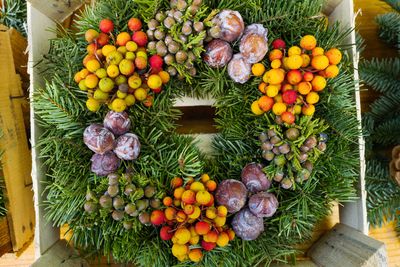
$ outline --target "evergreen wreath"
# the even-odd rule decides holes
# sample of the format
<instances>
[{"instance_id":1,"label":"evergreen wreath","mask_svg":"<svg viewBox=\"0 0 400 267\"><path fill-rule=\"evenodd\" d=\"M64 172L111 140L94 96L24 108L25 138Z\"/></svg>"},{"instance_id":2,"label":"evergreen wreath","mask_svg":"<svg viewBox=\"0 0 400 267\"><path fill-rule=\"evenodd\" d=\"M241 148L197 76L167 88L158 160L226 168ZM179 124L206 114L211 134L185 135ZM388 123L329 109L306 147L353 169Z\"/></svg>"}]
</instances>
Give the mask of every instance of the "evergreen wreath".
<instances>
[{"instance_id":1,"label":"evergreen wreath","mask_svg":"<svg viewBox=\"0 0 400 267\"><path fill-rule=\"evenodd\" d=\"M99 193L107 190L107 180L90 173L90 161L91 153L82 142L82 135L88 124L102 121L107 110L103 109L96 113L89 112L85 106L86 92L82 92L74 81L74 75L79 69L87 49L83 35L89 28L96 28L101 18L113 19L116 29L124 31L129 18L136 16L146 21L153 17L157 10L168 5L168 1L139 0L135 1L109 0L100 0L93 6L87 7L77 22L77 33L62 29L57 30L58 37L51 41L51 47L42 68L47 81L45 87L36 89L34 95L34 107L43 133L38 144L40 155L47 169L46 196L46 219L56 226L68 225L72 232L72 244L90 255L112 255L117 262L131 262L140 266L188 266L189 262L178 263L169 250L168 242L160 240L157 228L143 226L137 219L129 231L124 229L121 222L117 222L102 213L89 214L84 212L85 195L89 192ZM161 193L167 191L172 178L176 176L195 177L206 171L220 182L227 178L239 179L242 168L250 162L263 162L257 138L260 133L275 126L273 115L254 116L250 111L250 104L260 95L256 89L259 78L240 86L229 79L225 69L212 69L200 62L197 67L197 75L191 84L172 78L163 92L155 97L153 106L149 108L137 104L128 112L142 146L141 155L134 163L124 164L120 169L133 171L139 184L152 184ZM328 215L334 202L347 202L355 199L356 193L354 186L359 174L358 138L359 134L354 97L355 82L353 78L351 61L345 52L339 76L329 80L327 88L321 95L321 100L314 117L325 121L329 138L325 154L317 160L310 178L292 190L285 190L275 185L269 190L276 194L280 203L276 216L265 220L266 231L255 241L246 241L236 238L229 246L206 252L200 266L251 266L259 264L267 265L276 260L287 260L294 257L297 251L294 245L309 239L316 223ZM296 44L304 34L314 34L322 48L338 47L347 48L340 45L343 39L352 30L340 31L339 23L327 28L326 19L321 13L323 0L286 1L238 0L204 1L210 10L228 8L240 12L246 23L262 23L269 31L269 39L283 38L287 44ZM220 132L213 141L215 155L204 155L200 153L193 138L176 134L176 121L181 114L174 106L175 99L185 95L200 96L212 95L216 100L217 116L216 123Z\"/></svg>"}]
</instances>

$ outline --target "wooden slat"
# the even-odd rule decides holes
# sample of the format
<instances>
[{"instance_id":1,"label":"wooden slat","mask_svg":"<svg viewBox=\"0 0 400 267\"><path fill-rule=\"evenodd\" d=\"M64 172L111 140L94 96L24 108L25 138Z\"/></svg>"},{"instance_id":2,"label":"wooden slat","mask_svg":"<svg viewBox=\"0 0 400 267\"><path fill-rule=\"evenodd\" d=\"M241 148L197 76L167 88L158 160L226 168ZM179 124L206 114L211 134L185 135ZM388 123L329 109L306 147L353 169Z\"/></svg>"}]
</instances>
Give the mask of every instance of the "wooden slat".
<instances>
[{"instance_id":1,"label":"wooden slat","mask_svg":"<svg viewBox=\"0 0 400 267\"><path fill-rule=\"evenodd\" d=\"M12 246L10 234L8 225L7 218L6 217L2 217L4 218L0 219L0 257L4 254L12 251Z\"/></svg>"},{"instance_id":2,"label":"wooden slat","mask_svg":"<svg viewBox=\"0 0 400 267\"><path fill-rule=\"evenodd\" d=\"M61 23L70 16L78 9L83 5L83 1L79 0L49 0L45 1L39 0L28 0L32 5L34 7L41 12L53 20L57 22Z\"/></svg>"},{"instance_id":3,"label":"wooden slat","mask_svg":"<svg viewBox=\"0 0 400 267\"><path fill-rule=\"evenodd\" d=\"M34 226L33 193L30 184L29 179L31 172L31 159L21 107L21 87L18 76L15 73L9 32L0 32L0 57L2 61L0 68L0 126L3 132L3 136L0 140L0 145L4 153L2 160L4 177L7 193L7 206L8 212L7 214L14 251L18 251L33 235Z\"/></svg>"},{"instance_id":4,"label":"wooden slat","mask_svg":"<svg viewBox=\"0 0 400 267\"><path fill-rule=\"evenodd\" d=\"M389 259L389 267L400 267L400 238L397 233L395 229L395 222L389 222L391 223L386 223L380 227L377 228L371 227L369 232L369 236L380 241L385 243Z\"/></svg>"},{"instance_id":5,"label":"wooden slat","mask_svg":"<svg viewBox=\"0 0 400 267\"><path fill-rule=\"evenodd\" d=\"M20 75L24 82L28 82L29 84L29 76L27 72L28 57L27 48L27 39L21 35L18 31L13 28L11 28L8 32L10 36L11 45L13 56L15 67L18 74Z\"/></svg>"}]
</instances>

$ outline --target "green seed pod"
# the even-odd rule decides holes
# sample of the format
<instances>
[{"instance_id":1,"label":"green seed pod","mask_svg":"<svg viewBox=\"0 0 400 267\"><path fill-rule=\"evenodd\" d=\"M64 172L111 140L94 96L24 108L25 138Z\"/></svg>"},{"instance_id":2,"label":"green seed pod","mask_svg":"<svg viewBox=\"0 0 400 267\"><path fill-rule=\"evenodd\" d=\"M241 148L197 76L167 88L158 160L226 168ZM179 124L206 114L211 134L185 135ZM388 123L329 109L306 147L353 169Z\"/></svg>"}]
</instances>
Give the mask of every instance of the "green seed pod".
<instances>
[{"instance_id":1,"label":"green seed pod","mask_svg":"<svg viewBox=\"0 0 400 267\"><path fill-rule=\"evenodd\" d=\"M152 41L148 43L147 49L150 50L155 50L156 48L156 44L157 42L156 41Z\"/></svg>"},{"instance_id":2,"label":"green seed pod","mask_svg":"<svg viewBox=\"0 0 400 267\"><path fill-rule=\"evenodd\" d=\"M291 179L287 177L285 177L285 179L284 177L280 183L281 187L285 189L290 189L293 185L293 183Z\"/></svg>"},{"instance_id":3,"label":"green seed pod","mask_svg":"<svg viewBox=\"0 0 400 267\"><path fill-rule=\"evenodd\" d=\"M158 41L156 45L156 48L157 54L161 56L165 56L168 52L167 48L164 42L162 41Z\"/></svg>"},{"instance_id":4,"label":"green seed pod","mask_svg":"<svg viewBox=\"0 0 400 267\"><path fill-rule=\"evenodd\" d=\"M176 54L179 50L180 49L180 45L176 42L175 41L171 41L168 46L168 52L172 54Z\"/></svg>"},{"instance_id":5,"label":"green seed pod","mask_svg":"<svg viewBox=\"0 0 400 267\"><path fill-rule=\"evenodd\" d=\"M286 159L284 155L279 155L275 157L274 160L275 165L280 166L284 166L286 163Z\"/></svg>"},{"instance_id":6,"label":"green seed pod","mask_svg":"<svg viewBox=\"0 0 400 267\"><path fill-rule=\"evenodd\" d=\"M151 19L148 23L148 28L151 30L155 30L160 24L158 23L160 22L155 19Z\"/></svg>"},{"instance_id":7,"label":"green seed pod","mask_svg":"<svg viewBox=\"0 0 400 267\"><path fill-rule=\"evenodd\" d=\"M110 209L112 206L112 198L108 195L104 195L100 197L99 202L100 206L105 209Z\"/></svg>"},{"instance_id":8,"label":"green seed pod","mask_svg":"<svg viewBox=\"0 0 400 267\"><path fill-rule=\"evenodd\" d=\"M132 227L132 222L126 221L123 222L123 226L126 230L130 230Z\"/></svg>"},{"instance_id":9,"label":"green seed pod","mask_svg":"<svg viewBox=\"0 0 400 267\"><path fill-rule=\"evenodd\" d=\"M148 198L149 198L153 197L156 192L156 188L152 186L146 186L144 190L145 197Z\"/></svg>"},{"instance_id":10,"label":"green seed pod","mask_svg":"<svg viewBox=\"0 0 400 267\"><path fill-rule=\"evenodd\" d=\"M142 214L141 212L139 216L139 220L142 224L146 225L149 225L150 223L150 214L146 212L142 212Z\"/></svg>"},{"instance_id":11,"label":"green seed pod","mask_svg":"<svg viewBox=\"0 0 400 267\"><path fill-rule=\"evenodd\" d=\"M187 2L184 0L178 0L176 7L179 11L183 11L186 10L187 6Z\"/></svg>"},{"instance_id":12,"label":"green seed pod","mask_svg":"<svg viewBox=\"0 0 400 267\"><path fill-rule=\"evenodd\" d=\"M158 12L155 17L155 19L159 22L165 21L163 20L167 17L166 16L163 12Z\"/></svg>"},{"instance_id":13,"label":"green seed pod","mask_svg":"<svg viewBox=\"0 0 400 267\"><path fill-rule=\"evenodd\" d=\"M135 192L136 188L137 187L133 184L129 184L125 186L124 194L128 196L131 195Z\"/></svg>"},{"instance_id":14,"label":"green seed pod","mask_svg":"<svg viewBox=\"0 0 400 267\"><path fill-rule=\"evenodd\" d=\"M274 159L275 155L272 151L264 150L262 153L262 157L268 161L272 161Z\"/></svg>"},{"instance_id":15,"label":"green seed pod","mask_svg":"<svg viewBox=\"0 0 400 267\"><path fill-rule=\"evenodd\" d=\"M178 51L175 56L176 62L180 64L182 64L187 60L187 56L188 57L186 52L184 51Z\"/></svg>"},{"instance_id":16,"label":"green seed pod","mask_svg":"<svg viewBox=\"0 0 400 267\"><path fill-rule=\"evenodd\" d=\"M200 32L204 30L204 23L199 21L194 23L193 27L196 32Z\"/></svg>"},{"instance_id":17,"label":"green seed pod","mask_svg":"<svg viewBox=\"0 0 400 267\"><path fill-rule=\"evenodd\" d=\"M118 183L119 176L117 174L113 173L112 173L107 176L108 178L108 182L109 180L108 184L111 185L117 185Z\"/></svg>"},{"instance_id":18,"label":"green seed pod","mask_svg":"<svg viewBox=\"0 0 400 267\"><path fill-rule=\"evenodd\" d=\"M123 210L124 208L124 201L121 197L117 196L113 199L113 207L117 210Z\"/></svg>"},{"instance_id":19,"label":"green seed pod","mask_svg":"<svg viewBox=\"0 0 400 267\"><path fill-rule=\"evenodd\" d=\"M130 203L126 205L124 209L126 213L130 215L136 211L137 209L135 205L136 204Z\"/></svg>"},{"instance_id":20,"label":"green seed pod","mask_svg":"<svg viewBox=\"0 0 400 267\"><path fill-rule=\"evenodd\" d=\"M87 201L93 200L96 199L96 195L95 194L93 191L89 191L87 192L85 197Z\"/></svg>"},{"instance_id":21,"label":"green seed pod","mask_svg":"<svg viewBox=\"0 0 400 267\"><path fill-rule=\"evenodd\" d=\"M285 133L287 139L292 141L297 140L298 136L299 138L300 133L298 129L296 128L289 128Z\"/></svg>"},{"instance_id":22,"label":"green seed pod","mask_svg":"<svg viewBox=\"0 0 400 267\"><path fill-rule=\"evenodd\" d=\"M190 76L194 77L194 75L195 77L197 73L197 69L193 67L194 68L189 69L188 71Z\"/></svg>"},{"instance_id":23,"label":"green seed pod","mask_svg":"<svg viewBox=\"0 0 400 267\"><path fill-rule=\"evenodd\" d=\"M154 38L158 40L161 40L165 38L165 34L162 30L158 29L157 28L154 32Z\"/></svg>"},{"instance_id":24,"label":"green seed pod","mask_svg":"<svg viewBox=\"0 0 400 267\"><path fill-rule=\"evenodd\" d=\"M167 71L170 75L171 76L176 76L177 75L177 71L175 67L171 66L169 66L167 70Z\"/></svg>"},{"instance_id":25,"label":"green seed pod","mask_svg":"<svg viewBox=\"0 0 400 267\"><path fill-rule=\"evenodd\" d=\"M84 203L84 210L88 213L90 214L96 212L97 210L97 206L94 202L90 201L88 201Z\"/></svg>"},{"instance_id":26,"label":"green seed pod","mask_svg":"<svg viewBox=\"0 0 400 267\"><path fill-rule=\"evenodd\" d=\"M142 211L148 208L149 204L149 200L145 199L141 199L137 201L136 202L136 207L138 211Z\"/></svg>"},{"instance_id":27,"label":"green seed pod","mask_svg":"<svg viewBox=\"0 0 400 267\"><path fill-rule=\"evenodd\" d=\"M112 217L115 221L119 221L123 219L124 216L124 212L123 211L115 210L112 213Z\"/></svg>"},{"instance_id":28,"label":"green seed pod","mask_svg":"<svg viewBox=\"0 0 400 267\"><path fill-rule=\"evenodd\" d=\"M107 190L107 194L108 193L110 197L115 197L119 192L119 187L116 185L110 185Z\"/></svg>"},{"instance_id":29,"label":"green seed pod","mask_svg":"<svg viewBox=\"0 0 400 267\"><path fill-rule=\"evenodd\" d=\"M137 197L139 199L144 197L144 192L143 188L138 188L135 190L135 194Z\"/></svg>"},{"instance_id":30,"label":"green seed pod","mask_svg":"<svg viewBox=\"0 0 400 267\"><path fill-rule=\"evenodd\" d=\"M175 62L175 56L171 54L167 54L164 58L164 61L166 65L170 65Z\"/></svg>"},{"instance_id":31,"label":"green seed pod","mask_svg":"<svg viewBox=\"0 0 400 267\"><path fill-rule=\"evenodd\" d=\"M165 18L164 22L163 22L165 27L169 29L173 28L172 27L176 22L174 18L172 17L167 16L169 17Z\"/></svg>"},{"instance_id":32,"label":"green seed pod","mask_svg":"<svg viewBox=\"0 0 400 267\"><path fill-rule=\"evenodd\" d=\"M150 202L150 206L155 209L156 209L160 208L161 204L161 203L160 199L151 199Z\"/></svg>"}]
</instances>

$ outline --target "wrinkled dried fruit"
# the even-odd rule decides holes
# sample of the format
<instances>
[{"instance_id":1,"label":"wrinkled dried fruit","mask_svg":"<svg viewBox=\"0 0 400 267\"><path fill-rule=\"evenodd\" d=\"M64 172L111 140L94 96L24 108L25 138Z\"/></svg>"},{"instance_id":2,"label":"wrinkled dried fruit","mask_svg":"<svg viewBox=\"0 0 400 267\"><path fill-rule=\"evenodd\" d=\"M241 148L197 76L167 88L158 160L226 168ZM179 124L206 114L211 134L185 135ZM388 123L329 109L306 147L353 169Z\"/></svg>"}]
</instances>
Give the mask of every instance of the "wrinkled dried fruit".
<instances>
[{"instance_id":1,"label":"wrinkled dried fruit","mask_svg":"<svg viewBox=\"0 0 400 267\"><path fill-rule=\"evenodd\" d=\"M228 42L232 42L236 40L243 34L244 28L244 23L242 17L239 12L231 10L223 10L215 16L212 21L214 25L220 29L220 30L216 37L213 38L219 38L223 40Z\"/></svg>"},{"instance_id":2,"label":"wrinkled dried fruit","mask_svg":"<svg viewBox=\"0 0 400 267\"><path fill-rule=\"evenodd\" d=\"M117 136L127 133L130 130L131 126L131 122L127 113L125 112L119 112L109 111L105 117L104 120L104 127L108 129Z\"/></svg>"},{"instance_id":3,"label":"wrinkled dried fruit","mask_svg":"<svg viewBox=\"0 0 400 267\"><path fill-rule=\"evenodd\" d=\"M268 51L268 37L267 39L268 30L260 24L252 24L247 26L244 32L244 34L241 40L239 49L241 53L247 62L253 64L258 62L262 60L265 56Z\"/></svg>"},{"instance_id":4,"label":"wrinkled dried fruit","mask_svg":"<svg viewBox=\"0 0 400 267\"><path fill-rule=\"evenodd\" d=\"M271 185L271 181L270 181L262 170L262 166L261 164L253 163L248 163L243 169L241 175L241 179L243 183L250 192L255 193L261 191L268 190Z\"/></svg>"},{"instance_id":5,"label":"wrinkled dried fruit","mask_svg":"<svg viewBox=\"0 0 400 267\"><path fill-rule=\"evenodd\" d=\"M247 190L244 184L237 180L232 179L228 179L223 181L219 184L215 195L218 205L223 205L227 207L229 213L234 213L238 212L245 204L247 199Z\"/></svg>"},{"instance_id":6,"label":"wrinkled dried fruit","mask_svg":"<svg viewBox=\"0 0 400 267\"><path fill-rule=\"evenodd\" d=\"M230 62L229 61L228 68L228 73L232 80L233 80L238 83L242 84L248 81L251 75L251 64L247 62L245 58L240 54L235 54Z\"/></svg>"},{"instance_id":7,"label":"wrinkled dried fruit","mask_svg":"<svg viewBox=\"0 0 400 267\"><path fill-rule=\"evenodd\" d=\"M263 219L254 215L247 207L235 215L232 221L232 227L234 231L237 236L244 240L253 240L257 239L260 234L264 231Z\"/></svg>"},{"instance_id":8,"label":"wrinkled dried fruit","mask_svg":"<svg viewBox=\"0 0 400 267\"><path fill-rule=\"evenodd\" d=\"M111 151L109 151L102 155L100 154L94 154L91 159L92 164L91 169L92 172L99 176L105 176L117 170L120 164L120 159Z\"/></svg>"},{"instance_id":9,"label":"wrinkled dried fruit","mask_svg":"<svg viewBox=\"0 0 400 267\"><path fill-rule=\"evenodd\" d=\"M134 134L130 133L126 133L118 138L116 141L116 146L114 150L115 154L120 158L124 160L135 160L139 155L141 146L138 137Z\"/></svg>"},{"instance_id":10,"label":"wrinkled dried fruit","mask_svg":"<svg viewBox=\"0 0 400 267\"><path fill-rule=\"evenodd\" d=\"M250 197L248 205L251 212L258 217L270 217L274 215L277 209L279 204L277 199L275 195L271 193L265 192L260 192Z\"/></svg>"},{"instance_id":11,"label":"wrinkled dried fruit","mask_svg":"<svg viewBox=\"0 0 400 267\"><path fill-rule=\"evenodd\" d=\"M114 148L114 144L115 138L112 132L102 126L103 125L97 124L92 124L86 128L84 132L83 137L84 142L89 149L98 154L103 154L113 149Z\"/></svg>"},{"instance_id":12,"label":"wrinkled dried fruit","mask_svg":"<svg viewBox=\"0 0 400 267\"><path fill-rule=\"evenodd\" d=\"M231 47L229 43L220 39L215 39L208 43L206 47L206 51L203 57L203 58L207 65L211 67L216 68L224 67L231 60L233 52Z\"/></svg>"}]
</instances>

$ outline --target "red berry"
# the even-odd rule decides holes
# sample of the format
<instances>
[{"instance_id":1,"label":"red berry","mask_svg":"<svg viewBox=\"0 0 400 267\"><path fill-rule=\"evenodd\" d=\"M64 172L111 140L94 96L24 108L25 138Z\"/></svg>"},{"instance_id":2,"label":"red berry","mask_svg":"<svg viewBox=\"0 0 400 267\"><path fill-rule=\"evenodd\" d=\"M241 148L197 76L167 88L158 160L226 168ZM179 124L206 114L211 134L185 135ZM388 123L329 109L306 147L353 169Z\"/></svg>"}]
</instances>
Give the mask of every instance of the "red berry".
<instances>
[{"instance_id":1,"label":"red berry","mask_svg":"<svg viewBox=\"0 0 400 267\"><path fill-rule=\"evenodd\" d=\"M285 42L281 39L277 39L273 41L272 44L273 48L276 49L284 49L286 47Z\"/></svg>"},{"instance_id":2,"label":"red berry","mask_svg":"<svg viewBox=\"0 0 400 267\"><path fill-rule=\"evenodd\" d=\"M131 18L128 22L128 28L132 31L139 31L142 27L142 22L137 18Z\"/></svg>"},{"instance_id":3,"label":"red berry","mask_svg":"<svg viewBox=\"0 0 400 267\"><path fill-rule=\"evenodd\" d=\"M162 69L163 62L163 58L162 60L161 56L157 55L152 55L154 56L151 56L149 60L149 65L150 63L151 68L156 69Z\"/></svg>"},{"instance_id":4,"label":"red berry","mask_svg":"<svg viewBox=\"0 0 400 267\"><path fill-rule=\"evenodd\" d=\"M281 119L288 124L293 124L295 120L295 117L293 113L286 111L281 114Z\"/></svg>"},{"instance_id":5,"label":"red berry","mask_svg":"<svg viewBox=\"0 0 400 267\"><path fill-rule=\"evenodd\" d=\"M134 41L139 47L143 47L146 46L148 39L146 33L145 33L142 31L136 31L132 36L132 41Z\"/></svg>"},{"instance_id":6,"label":"red berry","mask_svg":"<svg viewBox=\"0 0 400 267\"><path fill-rule=\"evenodd\" d=\"M160 88L152 89L151 88L152 92L153 92L157 94L161 92L162 91L162 87L158 87Z\"/></svg>"},{"instance_id":7,"label":"red berry","mask_svg":"<svg viewBox=\"0 0 400 267\"><path fill-rule=\"evenodd\" d=\"M169 226L163 226L160 231L160 235L161 239L166 241L172 239L173 235L174 235L172 231L172 228Z\"/></svg>"},{"instance_id":8,"label":"red berry","mask_svg":"<svg viewBox=\"0 0 400 267\"><path fill-rule=\"evenodd\" d=\"M165 221L165 216L163 211L159 210L153 210L151 214L150 220L153 225L160 225L164 223Z\"/></svg>"},{"instance_id":9,"label":"red berry","mask_svg":"<svg viewBox=\"0 0 400 267\"><path fill-rule=\"evenodd\" d=\"M97 40L98 45L102 47L103 46L109 43L109 36L106 34L102 32L101 32L98 37Z\"/></svg>"},{"instance_id":10,"label":"red berry","mask_svg":"<svg viewBox=\"0 0 400 267\"><path fill-rule=\"evenodd\" d=\"M210 251L216 247L216 243L207 242L203 240L202 239L201 246L202 246L204 250L209 251Z\"/></svg>"},{"instance_id":11,"label":"red berry","mask_svg":"<svg viewBox=\"0 0 400 267\"><path fill-rule=\"evenodd\" d=\"M290 105L295 103L297 98L297 94L296 91L292 90L289 90L285 91L282 95L282 99L284 103L285 101L285 103Z\"/></svg>"},{"instance_id":12,"label":"red berry","mask_svg":"<svg viewBox=\"0 0 400 267\"><path fill-rule=\"evenodd\" d=\"M103 19L102 21L101 19L99 26L100 30L104 33L109 33L113 31L114 30L114 26L113 22L109 19Z\"/></svg>"}]
</instances>

